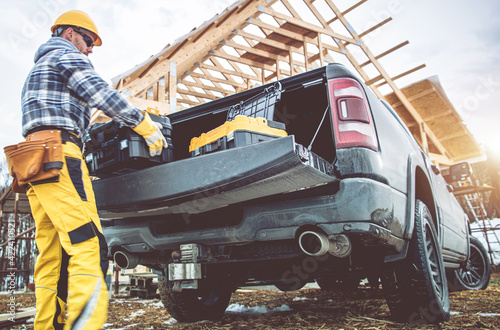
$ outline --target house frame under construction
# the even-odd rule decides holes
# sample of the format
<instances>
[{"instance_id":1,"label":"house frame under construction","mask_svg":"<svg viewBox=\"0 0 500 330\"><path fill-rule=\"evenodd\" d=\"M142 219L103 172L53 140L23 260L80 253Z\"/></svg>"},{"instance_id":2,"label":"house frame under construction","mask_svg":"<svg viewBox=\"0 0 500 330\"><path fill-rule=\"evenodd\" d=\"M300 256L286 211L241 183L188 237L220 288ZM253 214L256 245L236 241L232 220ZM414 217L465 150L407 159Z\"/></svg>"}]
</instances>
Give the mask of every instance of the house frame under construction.
<instances>
[{"instance_id":1,"label":"house frame under construction","mask_svg":"<svg viewBox=\"0 0 500 330\"><path fill-rule=\"evenodd\" d=\"M399 114L424 149L436 163L447 166L459 161L481 156L481 150L442 89L436 76L400 89L395 82L424 67L424 64L408 68L404 72L391 76L382 66L380 61L387 56L394 56L399 49L410 42L405 41L375 55L364 41L371 33L391 22L390 16L364 31L355 31L348 18L355 18L368 0L362 0L346 8L340 8L334 0L239 0L219 14L166 47L143 63L115 78L115 87L139 108L154 107L166 114L194 106L334 62L346 63L372 89L379 98L387 100ZM93 121L107 120L98 111L94 116ZM383 95L382 90L390 91Z\"/></svg>"},{"instance_id":2,"label":"house frame under construction","mask_svg":"<svg viewBox=\"0 0 500 330\"><path fill-rule=\"evenodd\" d=\"M346 63L369 86L378 97L389 102L398 113L433 161L445 167L457 162L481 156L481 150L447 97L435 76L401 88L395 82L426 66L409 67L395 75L390 75L379 61L388 56L394 56L408 41L397 44L375 55L368 47L365 40L371 33L390 23L391 17L384 19L363 31L356 31L347 18L355 18L368 0L362 0L344 8L334 0L238 0L222 12L164 48L157 54L115 79L115 88L139 108L155 107L165 114L181 110L335 62ZM2 236L0 271L5 275L9 267L8 250L9 242L8 229L9 223L14 222L16 229L13 238L15 242L16 268L19 274L19 286L28 283L33 272L35 244L31 243L34 237L34 226L26 196L14 193L9 189L1 198L0 228ZM92 117L93 122L110 120L97 110ZM5 290L5 279L1 284Z\"/></svg>"}]
</instances>

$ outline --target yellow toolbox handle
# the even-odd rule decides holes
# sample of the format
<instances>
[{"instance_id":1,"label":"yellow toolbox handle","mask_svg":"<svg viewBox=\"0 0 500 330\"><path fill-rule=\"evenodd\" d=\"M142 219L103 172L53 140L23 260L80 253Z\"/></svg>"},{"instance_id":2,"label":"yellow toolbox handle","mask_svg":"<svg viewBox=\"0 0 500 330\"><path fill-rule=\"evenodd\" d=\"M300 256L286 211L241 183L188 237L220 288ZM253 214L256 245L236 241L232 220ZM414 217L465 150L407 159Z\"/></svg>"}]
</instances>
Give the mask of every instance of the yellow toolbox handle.
<instances>
[{"instance_id":1,"label":"yellow toolbox handle","mask_svg":"<svg viewBox=\"0 0 500 330\"><path fill-rule=\"evenodd\" d=\"M279 137L283 137L287 136L286 131L276 128L269 127L268 124L267 119L260 117L254 118L241 115L237 115L232 121L227 121L222 125L206 133L201 134L199 137L192 138L189 148L189 152L195 151L197 148L202 147L219 139L235 131L241 130L245 130Z\"/></svg>"}]
</instances>

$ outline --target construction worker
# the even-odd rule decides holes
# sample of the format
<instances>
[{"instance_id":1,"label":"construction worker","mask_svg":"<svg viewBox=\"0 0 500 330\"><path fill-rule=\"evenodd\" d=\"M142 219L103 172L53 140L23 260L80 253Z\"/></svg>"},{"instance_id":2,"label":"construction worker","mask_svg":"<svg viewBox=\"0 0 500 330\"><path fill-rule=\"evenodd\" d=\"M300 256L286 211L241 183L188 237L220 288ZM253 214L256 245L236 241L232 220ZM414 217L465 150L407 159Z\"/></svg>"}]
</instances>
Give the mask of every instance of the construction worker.
<instances>
[{"instance_id":1,"label":"construction worker","mask_svg":"<svg viewBox=\"0 0 500 330\"><path fill-rule=\"evenodd\" d=\"M35 64L27 78L22 91L22 131L27 141L35 141L54 135L61 136L63 159L58 177L50 180L33 182L27 185L27 193L36 226L36 242L39 252L34 274L37 312L34 323L34 329L100 329L105 322L107 314L108 294L104 279L108 265L107 256L107 246L104 239L89 175L81 151L82 144L81 139L89 125L92 108L102 109L106 115L121 123L130 127L145 138L152 156L159 155L167 144L159 129L147 114L143 114L106 83L95 71L88 57L94 46L100 46L102 42L95 24L86 13L74 10L62 14L51 27L52 37L38 49L35 55Z\"/></svg>"}]
</instances>

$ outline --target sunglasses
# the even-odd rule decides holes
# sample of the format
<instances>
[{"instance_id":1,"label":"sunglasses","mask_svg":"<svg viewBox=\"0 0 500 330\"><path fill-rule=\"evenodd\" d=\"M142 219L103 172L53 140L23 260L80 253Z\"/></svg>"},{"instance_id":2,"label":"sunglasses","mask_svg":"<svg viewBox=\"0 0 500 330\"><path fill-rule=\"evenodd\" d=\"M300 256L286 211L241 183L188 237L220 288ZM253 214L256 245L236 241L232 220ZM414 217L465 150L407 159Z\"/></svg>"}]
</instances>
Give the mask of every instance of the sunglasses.
<instances>
[{"instance_id":1,"label":"sunglasses","mask_svg":"<svg viewBox=\"0 0 500 330\"><path fill-rule=\"evenodd\" d=\"M85 43L86 43L87 47L93 47L94 45L94 41L91 37L84 33L79 30L75 29L73 30L82 36Z\"/></svg>"}]
</instances>

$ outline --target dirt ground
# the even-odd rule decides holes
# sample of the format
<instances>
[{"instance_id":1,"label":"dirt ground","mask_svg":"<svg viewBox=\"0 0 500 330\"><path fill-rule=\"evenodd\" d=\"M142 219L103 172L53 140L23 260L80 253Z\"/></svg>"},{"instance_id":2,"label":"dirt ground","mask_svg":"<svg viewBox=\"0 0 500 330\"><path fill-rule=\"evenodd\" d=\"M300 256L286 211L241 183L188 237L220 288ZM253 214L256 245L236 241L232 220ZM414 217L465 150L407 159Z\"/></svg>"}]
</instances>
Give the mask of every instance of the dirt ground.
<instances>
[{"instance_id":1,"label":"dirt ground","mask_svg":"<svg viewBox=\"0 0 500 330\"><path fill-rule=\"evenodd\" d=\"M233 294L229 308L222 320L216 322L206 321L191 323L177 323L166 311L159 299L118 298L110 300L108 319L104 329L125 329L129 330L150 329L302 329L500 329L500 271L499 266L492 276L489 287L481 291L467 291L449 294L452 314L450 321L434 326L423 326L399 324L391 321L389 311L381 291L362 287L354 294L325 292L318 289L305 289L293 292L283 292L271 290L239 290ZM34 296L27 294L17 294L16 299L19 308L34 307ZM9 295L0 295L0 313L5 313ZM32 323L26 325L10 327L12 329L33 329Z\"/></svg>"}]
</instances>

